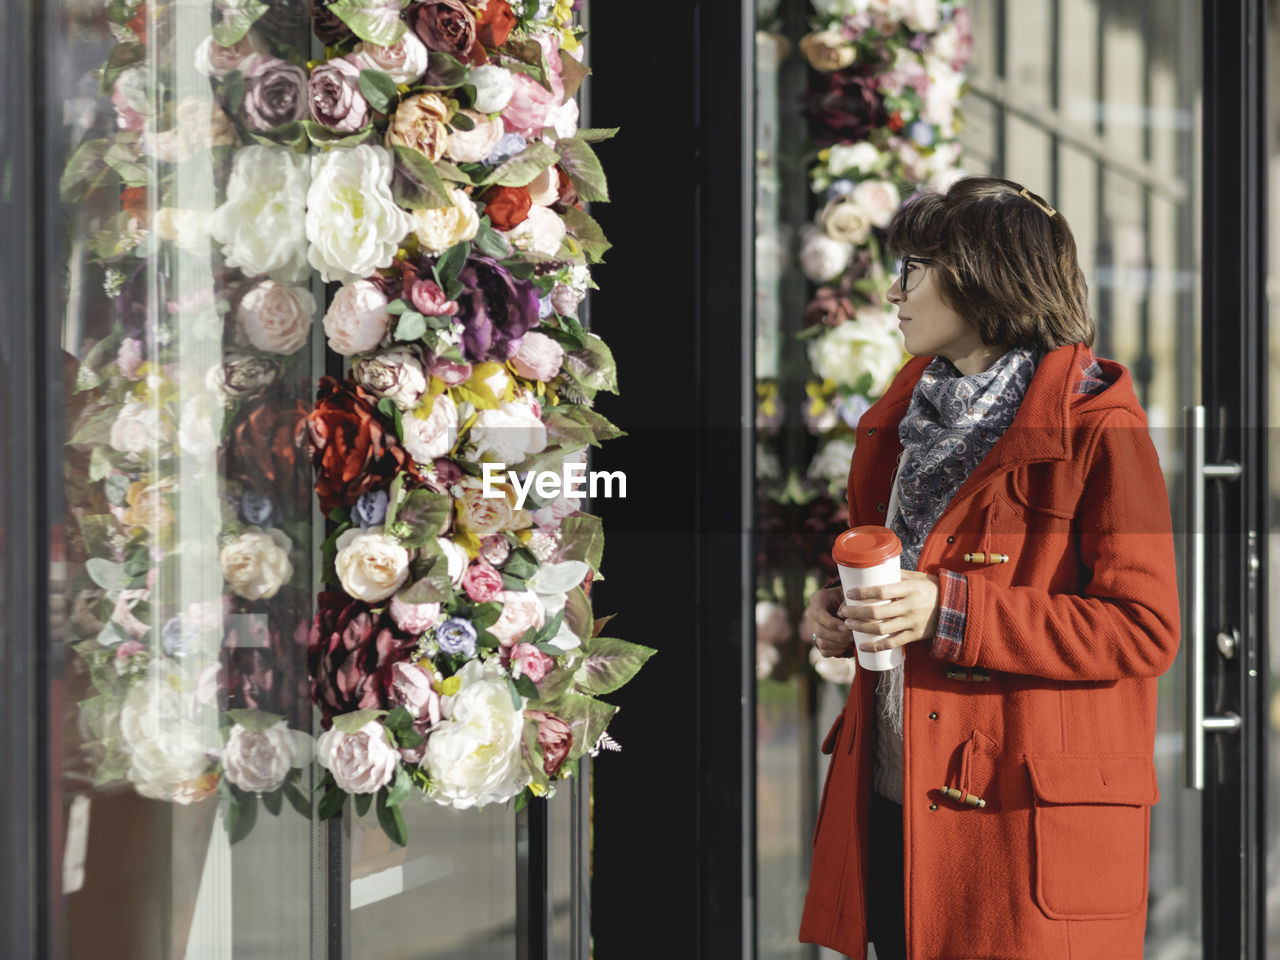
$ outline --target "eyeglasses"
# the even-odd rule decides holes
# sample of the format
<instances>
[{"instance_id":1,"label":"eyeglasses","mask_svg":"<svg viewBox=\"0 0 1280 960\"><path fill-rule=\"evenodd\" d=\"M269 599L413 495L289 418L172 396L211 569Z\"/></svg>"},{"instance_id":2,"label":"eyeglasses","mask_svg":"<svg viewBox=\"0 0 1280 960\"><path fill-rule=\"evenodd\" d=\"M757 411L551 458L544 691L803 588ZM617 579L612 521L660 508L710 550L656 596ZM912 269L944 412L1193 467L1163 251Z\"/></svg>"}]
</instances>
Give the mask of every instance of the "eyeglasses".
<instances>
[{"instance_id":1,"label":"eyeglasses","mask_svg":"<svg viewBox=\"0 0 1280 960\"><path fill-rule=\"evenodd\" d=\"M899 273L899 285L901 293L908 293L918 285L921 275L917 272L909 284L909 278L911 274L910 267L911 263L928 264L934 263L935 259L912 256L905 256L900 260Z\"/></svg>"}]
</instances>

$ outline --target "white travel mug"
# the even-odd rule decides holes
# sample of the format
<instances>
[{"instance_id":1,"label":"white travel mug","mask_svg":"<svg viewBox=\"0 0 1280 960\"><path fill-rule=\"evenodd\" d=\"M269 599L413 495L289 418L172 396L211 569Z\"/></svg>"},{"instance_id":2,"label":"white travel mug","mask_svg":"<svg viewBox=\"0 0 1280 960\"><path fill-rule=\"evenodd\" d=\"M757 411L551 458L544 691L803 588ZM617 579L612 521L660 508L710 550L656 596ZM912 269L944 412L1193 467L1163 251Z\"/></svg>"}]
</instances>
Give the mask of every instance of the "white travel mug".
<instances>
[{"instance_id":1,"label":"white travel mug","mask_svg":"<svg viewBox=\"0 0 1280 960\"><path fill-rule=\"evenodd\" d=\"M856 602L848 600L847 591L854 588L900 582L901 576L900 562L901 544L896 535L884 526L866 525L849 529L837 537L832 555L838 567L845 603ZM872 671L883 671L891 669L904 661L905 653L901 647L885 650L868 652L861 649L861 643L882 639L884 636L852 631L859 666ZM890 602L885 600L867 604L873 606Z\"/></svg>"}]
</instances>

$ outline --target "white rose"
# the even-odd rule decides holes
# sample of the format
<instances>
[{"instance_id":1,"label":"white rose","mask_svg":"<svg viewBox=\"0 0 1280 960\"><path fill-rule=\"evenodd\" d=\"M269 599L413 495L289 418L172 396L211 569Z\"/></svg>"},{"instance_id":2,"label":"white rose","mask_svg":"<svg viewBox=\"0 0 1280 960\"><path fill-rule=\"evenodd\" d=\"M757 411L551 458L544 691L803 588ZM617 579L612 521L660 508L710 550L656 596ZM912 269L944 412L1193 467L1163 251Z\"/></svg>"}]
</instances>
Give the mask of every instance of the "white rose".
<instances>
[{"instance_id":1,"label":"white rose","mask_svg":"<svg viewBox=\"0 0 1280 960\"><path fill-rule=\"evenodd\" d=\"M511 591L503 590L496 598L503 606L499 619L489 628L489 632L499 639L502 646L509 647L519 642L529 628L541 628L545 622L545 613L543 605L537 594L531 590L519 591Z\"/></svg>"},{"instance_id":2,"label":"white rose","mask_svg":"<svg viewBox=\"0 0 1280 960\"><path fill-rule=\"evenodd\" d=\"M193 95L181 99L174 113L173 124L168 130L156 131L150 127L144 128L141 146L144 154L166 163L180 163L215 146L233 145L238 141L235 128L230 119L216 102Z\"/></svg>"},{"instance_id":3,"label":"white rose","mask_svg":"<svg viewBox=\"0 0 1280 960\"><path fill-rule=\"evenodd\" d=\"M411 410L418 402L427 388L427 376L424 369L420 352L414 347L402 344L353 362L352 372L357 382L378 397L390 399L403 411Z\"/></svg>"},{"instance_id":4,"label":"white rose","mask_svg":"<svg viewBox=\"0 0 1280 960\"><path fill-rule=\"evenodd\" d=\"M577 99L569 98L552 113L548 126L554 129L557 137L562 138L571 138L577 132L580 115L580 111Z\"/></svg>"},{"instance_id":5,"label":"white rose","mask_svg":"<svg viewBox=\"0 0 1280 960\"><path fill-rule=\"evenodd\" d=\"M873 225L882 229L888 226L901 203L900 195L894 183L883 180L868 180L855 185L851 196L854 203L864 211Z\"/></svg>"},{"instance_id":6,"label":"white rose","mask_svg":"<svg viewBox=\"0 0 1280 960\"><path fill-rule=\"evenodd\" d=\"M382 71L397 84L410 84L419 79L427 70L429 59L429 50L412 30L408 30L397 43L387 46L381 46L362 41L355 46L352 59L359 68Z\"/></svg>"},{"instance_id":7,"label":"white rose","mask_svg":"<svg viewBox=\"0 0 1280 960\"><path fill-rule=\"evenodd\" d=\"M574 314L578 306L585 297L585 292L579 290L572 286L558 283L553 289L550 296L552 305L557 312L563 316L569 316Z\"/></svg>"},{"instance_id":8,"label":"white rose","mask_svg":"<svg viewBox=\"0 0 1280 960\"><path fill-rule=\"evenodd\" d=\"M853 145L839 144L831 146L828 161L828 169L832 175L837 176L852 171L866 174L874 172L884 164L885 156L871 142L863 141Z\"/></svg>"},{"instance_id":9,"label":"white rose","mask_svg":"<svg viewBox=\"0 0 1280 960\"><path fill-rule=\"evenodd\" d=\"M550 257L556 256L559 252L567 230L563 219L552 210L544 206L533 206L525 220L504 234L513 247L518 250L535 252Z\"/></svg>"},{"instance_id":10,"label":"white rose","mask_svg":"<svg viewBox=\"0 0 1280 960\"><path fill-rule=\"evenodd\" d=\"M493 460L510 465L520 463L530 455L541 452L548 445L545 425L529 405L521 400L501 404L497 410L483 410L479 412L470 434L472 442L476 445L476 459L482 458L489 454Z\"/></svg>"},{"instance_id":11,"label":"white rose","mask_svg":"<svg viewBox=\"0 0 1280 960\"><path fill-rule=\"evenodd\" d=\"M410 215L410 224L424 250L434 256L438 256L458 243L475 239L479 229L479 217L471 200L462 189L454 187L447 187L452 206L444 208L414 209Z\"/></svg>"},{"instance_id":12,"label":"white rose","mask_svg":"<svg viewBox=\"0 0 1280 960\"><path fill-rule=\"evenodd\" d=\"M384 727L378 721L371 721L355 733L345 733L333 727L319 737L316 746L316 758L322 767L331 772L339 788L350 794L373 794L393 781L400 758L398 751L391 746Z\"/></svg>"},{"instance_id":13,"label":"white rose","mask_svg":"<svg viewBox=\"0 0 1280 960\"><path fill-rule=\"evenodd\" d=\"M945 193L959 180L967 175L963 168L952 167L939 170L931 175L925 186L929 190L940 193Z\"/></svg>"},{"instance_id":14,"label":"white rose","mask_svg":"<svg viewBox=\"0 0 1280 960\"><path fill-rule=\"evenodd\" d=\"M438 537L436 542L447 562L448 572L453 587L461 587L464 578L469 565L470 559L465 549L453 541L445 537Z\"/></svg>"},{"instance_id":15,"label":"white rose","mask_svg":"<svg viewBox=\"0 0 1280 960\"><path fill-rule=\"evenodd\" d=\"M395 539L383 533L383 527L377 526L362 530L358 528L349 529L338 538L335 568L343 589L352 597L372 603L388 599L409 579L410 552Z\"/></svg>"},{"instance_id":16,"label":"white rose","mask_svg":"<svg viewBox=\"0 0 1280 960\"><path fill-rule=\"evenodd\" d=\"M812 480L835 481L842 481L848 478L854 443L845 439L835 439L828 442L817 454L811 462L807 471L807 477Z\"/></svg>"},{"instance_id":17,"label":"white rose","mask_svg":"<svg viewBox=\"0 0 1280 960\"><path fill-rule=\"evenodd\" d=\"M420 418L411 410L402 414L401 423L404 436L401 444L414 460L421 464L429 464L437 458L445 456L453 446L457 438L459 423L457 408L452 399L446 394L440 394L434 398L431 414L425 418Z\"/></svg>"},{"instance_id":18,"label":"white rose","mask_svg":"<svg viewBox=\"0 0 1280 960\"><path fill-rule=\"evenodd\" d=\"M245 62L257 55L269 53L268 45L256 32L250 31L240 41L229 47L218 45L210 34L196 48L194 60L195 69L203 75L221 80L234 70L244 71Z\"/></svg>"},{"instance_id":19,"label":"white rose","mask_svg":"<svg viewBox=\"0 0 1280 960\"><path fill-rule=\"evenodd\" d=\"M204 398L192 397L183 404L177 438L179 447L186 453L197 458L209 457L217 450L221 442L221 429L223 414L221 406L210 410Z\"/></svg>"},{"instance_id":20,"label":"white rose","mask_svg":"<svg viewBox=\"0 0 1280 960\"><path fill-rule=\"evenodd\" d=\"M409 216L395 202L391 193L391 181L394 167L391 153L382 147L365 144L351 148L336 149L311 158L311 184L307 194L305 219L306 237L310 242L309 261L326 282L358 280L390 265L398 247L411 228Z\"/></svg>"},{"instance_id":21,"label":"white rose","mask_svg":"<svg viewBox=\"0 0 1280 960\"><path fill-rule=\"evenodd\" d=\"M222 573L233 593L247 600L270 599L293 576L293 568L289 558L291 542L283 532L277 529L267 531L251 526L238 537L223 547L219 556Z\"/></svg>"},{"instance_id":22,"label":"white rose","mask_svg":"<svg viewBox=\"0 0 1280 960\"><path fill-rule=\"evenodd\" d=\"M345 356L371 351L379 346L386 335L389 322L387 298L376 284L367 280L358 280L343 286L335 294L323 321L330 349Z\"/></svg>"},{"instance_id":23,"label":"white rose","mask_svg":"<svg viewBox=\"0 0 1280 960\"><path fill-rule=\"evenodd\" d=\"M871 396L878 396L887 388L902 362L903 350L899 338L888 332L867 327L855 322L847 322L835 326L810 343L808 350L811 365L821 378L852 388L866 372L872 375L871 385L866 392Z\"/></svg>"},{"instance_id":24,"label":"white rose","mask_svg":"<svg viewBox=\"0 0 1280 960\"><path fill-rule=\"evenodd\" d=\"M474 107L477 111L486 114L495 114L500 112L508 105L514 92L515 79L511 72L500 66L494 65L483 65L472 70L468 81L475 86L476 92Z\"/></svg>"},{"instance_id":25,"label":"white rose","mask_svg":"<svg viewBox=\"0 0 1280 960\"><path fill-rule=\"evenodd\" d=\"M757 680L763 680L769 677L781 658L780 653L776 647L770 644L756 643L756 651L755 672Z\"/></svg>"},{"instance_id":26,"label":"white rose","mask_svg":"<svg viewBox=\"0 0 1280 960\"><path fill-rule=\"evenodd\" d=\"M857 322L870 329L881 331L896 336L897 310L893 305L887 303L881 306L864 305L857 308L854 315Z\"/></svg>"},{"instance_id":27,"label":"white rose","mask_svg":"<svg viewBox=\"0 0 1280 960\"><path fill-rule=\"evenodd\" d=\"M536 331L530 331L523 336L518 348L508 361L519 376L535 381L549 382L559 373L564 359L564 348L550 337Z\"/></svg>"},{"instance_id":28,"label":"white rose","mask_svg":"<svg viewBox=\"0 0 1280 960\"><path fill-rule=\"evenodd\" d=\"M544 170L526 186L533 204L537 206L549 206L557 202L559 198L559 177L556 166L552 165Z\"/></svg>"},{"instance_id":29,"label":"white rose","mask_svg":"<svg viewBox=\"0 0 1280 960\"><path fill-rule=\"evenodd\" d=\"M210 247L210 232L212 224L212 210L186 209L171 207L162 207L155 211L152 220L152 227L157 237L188 252L196 254L206 254Z\"/></svg>"},{"instance_id":30,"label":"white rose","mask_svg":"<svg viewBox=\"0 0 1280 960\"><path fill-rule=\"evenodd\" d=\"M165 421L159 408L142 401L129 401L121 407L111 427L109 441L112 448L119 452L135 457L147 455L150 451L163 449L172 439L171 428Z\"/></svg>"},{"instance_id":31,"label":"white rose","mask_svg":"<svg viewBox=\"0 0 1280 960\"><path fill-rule=\"evenodd\" d=\"M519 793L530 780L521 763L520 752L524 722L523 710L513 706L506 677L494 668L487 669L480 661L471 660L456 675L462 680L458 694L446 699L447 719L436 726L428 739L423 763L432 781L429 796L438 803L460 809L504 802Z\"/></svg>"},{"instance_id":32,"label":"white rose","mask_svg":"<svg viewBox=\"0 0 1280 960\"><path fill-rule=\"evenodd\" d=\"M960 57L960 44L961 36L957 21L954 17L939 31L933 37L930 49L934 56L950 64L954 64Z\"/></svg>"},{"instance_id":33,"label":"white rose","mask_svg":"<svg viewBox=\"0 0 1280 960\"><path fill-rule=\"evenodd\" d=\"M305 159L289 149L254 145L237 152L227 187L225 202L214 211L211 228L214 239L220 244L228 266L237 267L250 276L267 274L286 283L297 284L304 282L308 274L306 237L302 226L307 206L307 169Z\"/></svg>"},{"instance_id":34,"label":"white rose","mask_svg":"<svg viewBox=\"0 0 1280 960\"><path fill-rule=\"evenodd\" d=\"M505 129L500 119L491 119L486 115L473 110L460 111L474 122L474 129L466 131L455 129L451 132L446 142L444 156L456 162L481 162L491 154L504 134Z\"/></svg>"},{"instance_id":35,"label":"white rose","mask_svg":"<svg viewBox=\"0 0 1280 960\"><path fill-rule=\"evenodd\" d=\"M264 352L286 355L295 353L307 343L315 310L315 301L311 291L304 287L293 287L268 279L256 284L240 297L235 313L236 329L242 343L246 342Z\"/></svg>"},{"instance_id":36,"label":"white rose","mask_svg":"<svg viewBox=\"0 0 1280 960\"><path fill-rule=\"evenodd\" d=\"M801 269L810 281L820 284L833 280L847 268L852 257L853 249L850 243L832 238L820 229L815 229L812 225L806 228L800 254Z\"/></svg>"},{"instance_id":37,"label":"white rose","mask_svg":"<svg viewBox=\"0 0 1280 960\"><path fill-rule=\"evenodd\" d=\"M819 219L827 235L835 240L853 244L860 244L865 242L870 233L872 223L868 213L855 202L848 199L838 199L828 204L821 213Z\"/></svg>"},{"instance_id":38,"label":"white rose","mask_svg":"<svg viewBox=\"0 0 1280 960\"><path fill-rule=\"evenodd\" d=\"M233 725L222 755L225 772L230 782L242 790L253 793L271 792L281 787L290 769L306 762L301 746L299 733L290 729L285 721L281 720L268 729L257 731L249 730L237 723Z\"/></svg>"},{"instance_id":39,"label":"white rose","mask_svg":"<svg viewBox=\"0 0 1280 960\"><path fill-rule=\"evenodd\" d=\"M922 119L941 128L943 137L949 137L954 131L954 113L960 99L965 78L963 73L952 68L949 63L935 57L928 57L926 63L929 85L921 112Z\"/></svg>"},{"instance_id":40,"label":"white rose","mask_svg":"<svg viewBox=\"0 0 1280 960\"><path fill-rule=\"evenodd\" d=\"M823 656L815 645L810 650L809 658L811 664L822 679L827 682L846 686L852 684L856 677L857 667L857 661L856 656L830 658Z\"/></svg>"},{"instance_id":41,"label":"white rose","mask_svg":"<svg viewBox=\"0 0 1280 960\"><path fill-rule=\"evenodd\" d=\"M194 681L180 672L167 658L159 657L151 661L144 677L130 684L120 715L121 738L129 759L128 776L141 796L184 804L203 798L216 789L216 779L205 777L209 769L209 757L216 752L216 723L198 699Z\"/></svg>"},{"instance_id":42,"label":"white rose","mask_svg":"<svg viewBox=\"0 0 1280 960\"><path fill-rule=\"evenodd\" d=\"M896 18L905 22L910 29L919 32L931 32L937 29L941 24L941 13L938 0L896 0L896 8L893 12Z\"/></svg>"}]
</instances>

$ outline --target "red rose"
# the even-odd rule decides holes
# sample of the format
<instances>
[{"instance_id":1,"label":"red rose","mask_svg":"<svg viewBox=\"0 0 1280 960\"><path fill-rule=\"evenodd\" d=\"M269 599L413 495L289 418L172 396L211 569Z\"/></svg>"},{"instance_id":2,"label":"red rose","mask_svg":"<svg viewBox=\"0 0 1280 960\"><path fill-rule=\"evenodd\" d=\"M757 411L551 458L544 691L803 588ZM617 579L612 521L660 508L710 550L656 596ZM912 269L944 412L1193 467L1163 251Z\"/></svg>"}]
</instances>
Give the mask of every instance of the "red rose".
<instances>
[{"instance_id":1,"label":"red rose","mask_svg":"<svg viewBox=\"0 0 1280 960\"><path fill-rule=\"evenodd\" d=\"M391 696L395 664L408 661L417 651L417 640L401 634L387 611L376 613L365 603L353 600L340 591L324 591L317 597L317 610L311 629L307 652L311 683L311 697L322 711L322 727L329 729L333 716L361 709L389 709L395 705Z\"/></svg>"},{"instance_id":2,"label":"red rose","mask_svg":"<svg viewBox=\"0 0 1280 960\"><path fill-rule=\"evenodd\" d=\"M482 603L495 599L503 589L502 575L488 563L476 562L469 566L463 576L462 586L468 597L475 603Z\"/></svg>"},{"instance_id":3,"label":"red rose","mask_svg":"<svg viewBox=\"0 0 1280 960\"><path fill-rule=\"evenodd\" d=\"M488 5L477 21L478 37L483 45L490 48L501 47L507 40L517 21L508 2L504 0L489 0Z\"/></svg>"},{"instance_id":4,"label":"red rose","mask_svg":"<svg viewBox=\"0 0 1280 960\"><path fill-rule=\"evenodd\" d=\"M269 391L242 406L232 423L225 449L223 466L227 475L240 480L254 490L270 498L290 516L301 509L309 499L306 477L299 453L304 441L308 410L302 401L278 388Z\"/></svg>"},{"instance_id":5,"label":"red rose","mask_svg":"<svg viewBox=\"0 0 1280 960\"><path fill-rule=\"evenodd\" d=\"M486 191L482 198L486 203L485 212L489 217L494 229L502 231L510 230L527 219L532 205L530 194L526 187L516 187L498 186Z\"/></svg>"},{"instance_id":6,"label":"red rose","mask_svg":"<svg viewBox=\"0 0 1280 960\"><path fill-rule=\"evenodd\" d=\"M308 434L312 462L316 469L315 487L323 510L327 511L336 506L350 506L366 491L387 487L397 473L406 473L417 482L422 479L415 463L399 443L392 427L377 414L374 397L352 381L340 382L330 376L320 380L317 404L307 418Z\"/></svg>"},{"instance_id":7,"label":"red rose","mask_svg":"<svg viewBox=\"0 0 1280 960\"><path fill-rule=\"evenodd\" d=\"M428 49L453 56L461 62L476 65L484 63L487 58L483 48L477 43L477 27L474 15L462 0L425 0L412 6L409 11L408 22Z\"/></svg>"},{"instance_id":8,"label":"red rose","mask_svg":"<svg viewBox=\"0 0 1280 960\"><path fill-rule=\"evenodd\" d=\"M549 776L554 776L568 755L573 745L573 737L571 729L565 721L549 712L532 710L525 713L526 718L538 724L537 741L543 753L543 770Z\"/></svg>"}]
</instances>

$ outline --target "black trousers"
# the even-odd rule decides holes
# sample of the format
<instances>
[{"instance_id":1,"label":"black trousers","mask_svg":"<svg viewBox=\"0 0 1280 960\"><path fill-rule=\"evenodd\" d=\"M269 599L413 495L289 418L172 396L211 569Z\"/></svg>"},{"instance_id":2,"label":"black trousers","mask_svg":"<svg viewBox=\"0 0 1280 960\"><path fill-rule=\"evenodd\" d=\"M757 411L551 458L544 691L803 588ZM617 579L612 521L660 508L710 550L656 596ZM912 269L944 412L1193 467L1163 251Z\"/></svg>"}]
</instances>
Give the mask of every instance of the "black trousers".
<instances>
[{"instance_id":1,"label":"black trousers","mask_svg":"<svg viewBox=\"0 0 1280 960\"><path fill-rule=\"evenodd\" d=\"M904 852L902 823L903 807L872 790L870 803L867 896L868 937L875 947L878 960L905 960Z\"/></svg>"}]
</instances>

